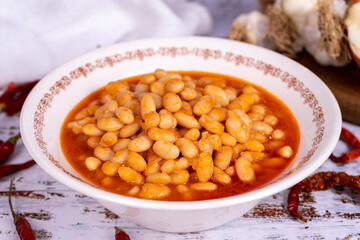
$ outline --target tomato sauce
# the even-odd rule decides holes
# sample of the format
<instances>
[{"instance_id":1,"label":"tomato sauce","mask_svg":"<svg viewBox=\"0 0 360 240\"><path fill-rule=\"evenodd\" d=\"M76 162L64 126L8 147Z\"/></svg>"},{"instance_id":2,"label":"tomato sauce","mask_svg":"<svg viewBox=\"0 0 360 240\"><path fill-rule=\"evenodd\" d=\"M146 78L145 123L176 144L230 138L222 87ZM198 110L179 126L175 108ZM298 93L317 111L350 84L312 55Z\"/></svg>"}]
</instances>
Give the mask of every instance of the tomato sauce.
<instances>
[{"instance_id":1,"label":"tomato sauce","mask_svg":"<svg viewBox=\"0 0 360 240\"><path fill-rule=\"evenodd\" d=\"M250 85L256 88L260 93L261 103L267 106L267 114L272 114L278 118L278 122L275 128L282 130L286 134L285 143L293 149L294 153L292 157L286 160L286 164L279 167L263 167L260 171L256 171L256 181L251 183L243 183L236 175L232 177L232 183L228 185L224 185L218 184L218 188L213 191L192 191L190 195L182 194L176 190L176 185L168 184L171 190L171 195L162 200L175 201L182 201L214 199L226 197L247 192L256 189L272 180L282 172L289 165L296 154L300 140L300 134L298 125L296 120L287 106L278 98L263 88L250 83L238 78L230 76L205 72L181 72L175 72L184 75L188 75L195 79L205 76L209 76L220 77L226 80L228 85L238 89L246 85ZM74 134L71 129L67 129L67 124L74 120L74 116L91 102L100 98L105 89L104 87L87 96L73 108L66 118L62 126L60 138L61 145L64 156L75 170L86 179L92 183L107 191L125 195L132 188L132 184L129 184L120 179L118 175L111 177L107 176L101 171L101 167L94 171L89 171L86 167L84 162L87 157L92 156L94 149L87 145L88 136L81 134ZM123 80L131 83L136 83L140 76L136 76ZM274 151L264 150L269 157L277 156ZM190 166L188 169L189 173L194 172Z\"/></svg>"}]
</instances>

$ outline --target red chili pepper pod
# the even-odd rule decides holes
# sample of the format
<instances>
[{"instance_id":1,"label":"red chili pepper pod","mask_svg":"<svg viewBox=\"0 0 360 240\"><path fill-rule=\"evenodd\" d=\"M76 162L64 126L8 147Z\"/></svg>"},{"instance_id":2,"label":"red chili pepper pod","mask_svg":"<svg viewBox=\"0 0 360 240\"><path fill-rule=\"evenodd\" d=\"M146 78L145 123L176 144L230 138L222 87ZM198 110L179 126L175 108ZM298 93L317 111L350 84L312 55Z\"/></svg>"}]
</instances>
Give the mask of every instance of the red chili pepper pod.
<instances>
[{"instance_id":1,"label":"red chili pepper pod","mask_svg":"<svg viewBox=\"0 0 360 240\"><path fill-rule=\"evenodd\" d=\"M12 94L10 92L10 89L14 88L16 86L14 82L10 82L7 87L6 91L0 96L0 102L3 102L8 96L8 95Z\"/></svg>"},{"instance_id":2,"label":"red chili pepper pod","mask_svg":"<svg viewBox=\"0 0 360 240\"><path fill-rule=\"evenodd\" d=\"M14 179L12 179L10 184L9 191L9 204L11 212L13 217L17 232L21 240L36 240L36 238L31 226L28 221L24 218L18 215L14 212L11 200L11 194L12 186Z\"/></svg>"},{"instance_id":3,"label":"red chili pepper pod","mask_svg":"<svg viewBox=\"0 0 360 240\"><path fill-rule=\"evenodd\" d=\"M16 84L9 85L7 89L0 97L0 103L1 103L6 99L13 96L14 94L19 92L22 91L30 91L39 81L40 80L37 80L29 82L19 85L14 85Z\"/></svg>"},{"instance_id":4,"label":"red chili pepper pod","mask_svg":"<svg viewBox=\"0 0 360 240\"><path fill-rule=\"evenodd\" d=\"M36 164L37 163L33 160L30 160L26 162L21 164L3 165L0 164L0 180L3 177L12 173L14 173L24 169L26 169Z\"/></svg>"},{"instance_id":5,"label":"red chili pepper pod","mask_svg":"<svg viewBox=\"0 0 360 240\"><path fill-rule=\"evenodd\" d=\"M346 142L348 143L353 150L342 155L338 157L333 154L332 153L330 157L334 162L339 163L343 163L351 161L357 159L359 156L360 158L360 142L353 133L352 133L348 130L344 128L342 128L340 137Z\"/></svg>"},{"instance_id":6,"label":"red chili pepper pod","mask_svg":"<svg viewBox=\"0 0 360 240\"><path fill-rule=\"evenodd\" d=\"M0 164L5 162L10 156L13 152L14 151L17 140L21 137L20 133L15 136L11 137L5 142L3 142L0 146Z\"/></svg>"},{"instance_id":7,"label":"red chili pepper pod","mask_svg":"<svg viewBox=\"0 0 360 240\"><path fill-rule=\"evenodd\" d=\"M19 95L7 109L7 115L10 116L14 115L15 113L20 111L21 110L24 103L27 97L30 92L31 91L24 91Z\"/></svg>"},{"instance_id":8,"label":"red chili pepper pod","mask_svg":"<svg viewBox=\"0 0 360 240\"><path fill-rule=\"evenodd\" d=\"M8 98L6 99L0 103L0 113L3 112L9 111L8 110L10 107L13 101L12 98Z\"/></svg>"},{"instance_id":9,"label":"red chili pepper pod","mask_svg":"<svg viewBox=\"0 0 360 240\"><path fill-rule=\"evenodd\" d=\"M9 82L9 85L8 83L7 89L14 88L16 86L15 82Z\"/></svg>"},{"instance_id":10,"label":"red chili pepper pod","mask_svg":"<svg viewBox=\"0 0 360 240\"><path fill-rule=\"evenodd\" d=\"M16 112L20 111L27 96L35 85L38 83L38 80L30 82L18 85L16 85L13 83L9 85L7 89L0 97L0 112L6 111L8 116L12 116Z\"/></svg>"},{"instance_id":11,"label":"red chili pepper pod","mask_svg":"<svg viewBox=\"0 0 360 240\"><path fill-rule=\"evenodd\" d=\"M288 197L288 204L287 208L290 214L296 217L302 221L306 222L306 219L298 212L299 202L299 195L302 190L308 191L323 191L338 185L350 188L360 195L360 176L351 176L343 172L318 172L295 185L291 188Z\"/></svg>"},{"instance_id":12,"label":"red chili pepper pod","mask_svg":"<svg viewBox=\"0 0 360 240\"><path fill-rule=\"evenodd\" d=\"M360 142L354 134L345 128L342 128L341 132L341 136L340 137L347 141L349 144L353 149L360 148Z\"/></svg>"},{"instance_id":13,"label":"red chili pepper pod","mask_svg":"<svg viewBox=\"0 0 360 240\"><path fill-rule=\"evenodd\" d=\"M115 226L114 229L115 227L115 240L130 240L130 238L126 232L119 228Z\"/></svg>"},{"instance_id":14,"label":"red chili pepper pod","mask_svg":"<svg viewBox=\"0 0 360 240\"><path fill-rule=\"evenodd\" d=\"M299 196L300 192L304 189L305 185L305 183L303 182L299 182L290 189L288 196L288 203L287 208L289 213L304 222L308 222L307 221L298 211L299 203Z\"/></svg>"}]
</instances>

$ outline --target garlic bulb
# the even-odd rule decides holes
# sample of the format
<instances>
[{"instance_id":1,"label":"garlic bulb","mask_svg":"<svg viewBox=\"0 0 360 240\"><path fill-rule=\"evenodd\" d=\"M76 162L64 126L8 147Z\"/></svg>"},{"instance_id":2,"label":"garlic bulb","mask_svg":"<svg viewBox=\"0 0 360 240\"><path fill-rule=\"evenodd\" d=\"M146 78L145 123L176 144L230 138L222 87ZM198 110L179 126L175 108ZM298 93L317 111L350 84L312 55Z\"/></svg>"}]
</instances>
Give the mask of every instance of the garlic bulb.
<instances>
[{"instance_id":1,"label":"garlic bulb","mask_svg":"<svg viewBox=\"0 0 360 240\"><path fill-rule=\"evenodd\" d=\"M296 0L276 0L274 4L277 8L282 8L285 13L290 17L295 25L297 30L307 52L312 55L319 64L326 66L334 66L339 67L347 65L350 62L349 59L335 58L335 59L328 54L327 50L322 45L322 39L321 33L319 27L319 0L304 0L300 1ZM347 8L347 3L343 0L326 0L332 2L330 10L334 15L340 18L344 18ZM295 50L299 51L300 47Z\"/></svg>"},{"instance_id":2,"label":"garlic bulb","mask_svg":"<svg viewBox=\"0 0 360 240\"><path fill-rule=\"evenodd\" d=\"M321 34L319 30L318 23L318 9L317 5L316 5L309 15L308 18L308 23L303 30L302 38L303 38L305 46L306 51L313 56L318 63L325 66L335 66L339 67L343 66L347 64L347 62L343 62L332 59L327 53L325 49L321 47Z\"/></svg>"},{"instance_id":3,"label":"garlic bulb","mask_svg":"<svg viewBox=\"0 0 360 240\"><path fill-rule=\"evenodd\" d=\"M345 17L348 6L345 0L276 0L271 7L277 10L289 18L289 22L283 23L292 26L297 37L291 39L291 45L292 51L296 53L300 52L305 48L308 53L313 56L318 63L325 66L335 66L339 67L347 65L351 60L348 48L345 43L344 32L340 21ZM278 50L277 42L268 37L267 31L272 31L271 20L272 17L269 11L265 14L256 11L238 16L234 22L243 26L246 31L247 41L248 42L275 50ZM236 39L240 41L245 39Z\"/></svg>"},{"instance_id":4,"label":"garlic bulb","mask_svg":"<svg viewBox=\"0 0 360 240\"><path fill-rule=\"evenodd\" d=\"M294 0L275 0L274 7L278 9L282 9L286 15L290 17L294 24L299 37L294 45L294 50L297 52L301 52L305 44L303 36L304 34L304 30L309 23L309 17L313 12L313 10L316 6L318 0L300 0L302 1Z\"/></svg>"},{"instance_id":5,"label":"garlic bulb","mask_svg":"<svg viewBox=\"0 0 360 240\"><path fill-rule=\"evenodd\" d=\"M258 11L253 11L246 14L242 14L238 16L235 20L233 24L233 30L231 31L232 35L230 35L230 39L238 40L243 41L273 50L275 50L275 43L269 39L266 35L269 29L269 21L268 17L264 14Z\"/></svg>"}]
</instances>

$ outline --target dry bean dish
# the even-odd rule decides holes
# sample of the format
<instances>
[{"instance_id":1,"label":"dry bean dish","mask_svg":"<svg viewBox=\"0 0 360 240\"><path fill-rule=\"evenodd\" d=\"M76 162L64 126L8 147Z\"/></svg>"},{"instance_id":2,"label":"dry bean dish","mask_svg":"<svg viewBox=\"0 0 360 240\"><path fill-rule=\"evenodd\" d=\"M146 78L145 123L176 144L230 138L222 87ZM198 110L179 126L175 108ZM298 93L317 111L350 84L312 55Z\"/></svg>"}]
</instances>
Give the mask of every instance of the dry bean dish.
<instances>
[{"instance_id":1,"label":"dry bean dish","mask_svg":"<svg viewBox=\"0 0 360 240\"><path fill-rule=\"evenodd\" d=\"M63 153L74 169L91 182L105 190L124 195L147 199L182 201L213 199L242 193L258 188L279 175L289 164L296 154L300 139L299 127L293 115L282 101L262 88L230 76L204 72L168 72L158 68L152 73L112 82L88 96L75 106L64 121L61 132L61 145Z\"/></svg>"}]
</instances>

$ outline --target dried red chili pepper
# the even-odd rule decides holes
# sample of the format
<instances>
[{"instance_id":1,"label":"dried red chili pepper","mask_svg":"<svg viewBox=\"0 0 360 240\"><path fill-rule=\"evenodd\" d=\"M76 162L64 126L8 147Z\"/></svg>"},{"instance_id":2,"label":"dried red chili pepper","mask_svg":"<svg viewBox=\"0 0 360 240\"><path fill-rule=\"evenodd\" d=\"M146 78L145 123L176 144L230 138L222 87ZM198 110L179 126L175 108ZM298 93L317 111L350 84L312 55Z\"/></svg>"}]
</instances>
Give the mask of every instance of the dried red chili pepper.
<instances>
[{"instance_id":1,"label":"dried red chili pepper","mask_svg":"<svg viewBox=\"0 0 360 240\"><path fill-rule=\"evenodd\" d=\"M287 208L289 213L294 216L301 220L301 221L306 222L306 219L298 212L299 200L299 195L302 190L303 190L305 183L303 182L299 182L291 188L288 197L288 203Z\"/></svg>"},{"instance_id":2,"label":"dried red chili pepper","mask_svg":"<svg viewBox=\"0 0 360 240\"><path fill-rule=\"evenodd\" d=\"M130 240L130 238L126 232L119 228L115 226L114 229L115 227L115 240Z\"/></svg>"},{"instance_id":3,"label":"dried red chili pepper","mask_svg":"<svg viewBox=\"0 0 360 240\"><path fill-rule=\"evenodd\" d=\"M7 111L11 105L12 99L10 96L9 98L10 92L11 94L10 89L11 89L15 87L15 83L14 82L10 82L8 85L7 89L0 97L0 113L4 111Z\"/></svg>"},{"instance_id":4,"label":"dried red chili pepper","mask_svg":"<svg viewBox=\"0 0 360 240\"><path fill-rule=\"evenodd\" d=\"M37 84L39 80L34 80L36 81L27 82L23 84L17 85L13 84L9 85L7 89L0 97L0 102L1 102L7 98L8 98L14 94L18 92L26 90L30 90Z\"/></svg>"},{"instance_id":5,"label":"dried red chili pepper","mask_svg":"<svg viewBox=\"0 0 360 240\"><path fill-rule=\"evenodd\" d=\"M31 226L28 221L24 218L18 215L14 212L11 200L11 194L12 186L14 179L12 179L10 184L9 191L9 204L11 212L13 217L17 232L21 240L35 240L36 238Z\"/></svg>"},{"instance_id":6,"label":"dried red chili pepper","mask_svg":"<svg viewBox=\"0 0 360 240\"><path fill-rule=\"evenodd\" d=\"M335 162L340 163L351 161L359 157L360 157L360 141L356 138L357 137L348 130L344 128L342 128L340 138L341 138L347 142L351 147L353 150L347 153L346 153L339 157L337 157L332 154L331 154L330 158Z\"/></svg>"},{"instance_id":7,"label":"dried red chili pepper","mask_svg":"<svg viewBox=\"0 0 360 240\"><path fill-rule=\"evenodd\" d=\"M5 91L0 97L0 101L1 101L6 98L6 94L4 93L9 92L10 89L16 86L14 82L9 82L9 83L6 90Z\"/></svg>"},{"instance_id":8,"label":"dried red chili pepper","mask_svg":"<svg viewBox=\"0 0 360 240\"><path fill-rule=\"evenodd\" d=\"M336 184L350 188L359 194L360 194L360 176L350 176L343 172L319 172L310 177L307 178L295 185L291 188L288 197L288 204L287 208L290 214L296 217L304 222L308 221L298 212L299 200L299 195L302 190L309 191L322 191L331 188Z\"/></svg>"},{"instance_id":9,"label":"dried red chili pepper","mask_svg":"<svg viewBox=\"0 0 360 240\"><path fill-rule=\"evenodd\" d=\"M14 87L17 85L13 82L9 82L8 87L7 85L7 89L9 89Z\"/></svg>"},{"instance_id":10,"label":"dried red chili pepper","mask_svg":"<svg viewBox=\"0 0 360 240\"><path fill-rule=\"evenodd\" d=\"M353 133L352 133L348 130L344 128L343 127L341 133L340 137L346 140L350 145L353 149L358 148L360 148L360 142Z\"/></svg>"},{"instance_id":11,"label":"dried red chili pepper","mask_svg":"<svg viewBox=\"0 0 360 240\"><path fill-rule=\"evenodd\" d=\"M26 162L21 164L4 165L0 165L0 178L1 178L12 173L14 173L21 170L26 169L36 164L37 163L33 160L30 160Z\"/></svg>"},{"instance_id":12,"label":"dried red chili pepper","mask_svg":"<svg viewBox=\"0 0 360 240\"><path fill-rule=\"evenodd\" d=\"M7 115L10 116L11 116L17 112L19 112L21 110L24 103L26 99L30 92L31 91L25 91L21 93L20 93L18 97L16 99L9 107L7 110Z\"/></svg>"},{"instance_id":13,"label":"dried red chili pepper","mask_svg":"<svg viewBox=\"0 0 360 240\"><path fill-rule=\"evenodd\" d=\"M30 92L33 87L37 84L39 80L35 80L35 81L25 83L20 85L10 84L9 85L7 89L0 97L0 112L5 111L6 111L8 116L10 116L17 112L21 110L23 103L24 103L27 96Z\"/></svg>"},{"instance_id":14,"label":"dried red chili pepper","mask_svg":"<svg viewBox=\"0 0 360 240\"><path fill-rule=\"evenodd\" d=\"M13 152L14 151L17 140L21 137L20 133L12 137L10 137L6 142L2 142L1 140L0 147L0 164L5 162Z\"/></svg>"},{"instance_id":15,"label":"dried red chili pepper","mask_svg":"<svg viewBox=\"0 0 360 240\"><path fill-rule=\"evenodd\" d=\"M7 111L7 108L8 110L11 106L12 100L11 98L8 98L6 99L0 103L0 113L3 112Z\"/></svg>"}]
</instances>

